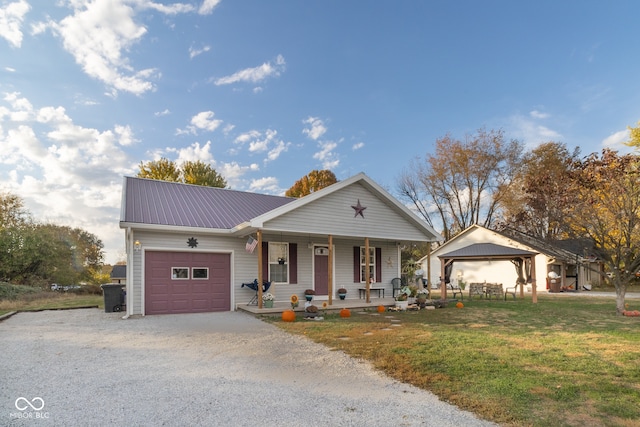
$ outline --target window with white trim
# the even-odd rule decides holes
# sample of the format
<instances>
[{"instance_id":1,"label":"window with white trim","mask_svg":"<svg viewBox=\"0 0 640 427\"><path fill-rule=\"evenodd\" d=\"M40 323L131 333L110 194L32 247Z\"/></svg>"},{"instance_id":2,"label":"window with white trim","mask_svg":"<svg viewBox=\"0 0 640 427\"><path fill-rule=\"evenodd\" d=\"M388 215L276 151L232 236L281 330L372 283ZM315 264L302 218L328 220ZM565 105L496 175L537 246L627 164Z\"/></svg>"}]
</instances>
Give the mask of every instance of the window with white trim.
<instances>
[{"instance_id":1,"label":"window with white trim","mask_svg":"<svg viewBox=\"0 0 640 427\"><path fill-rule=\"evenodd\" d=\"M273 242L269 242L268 255L269 253L269 281L276 283L288 283L289 255L288 251L289 247L289 243Z\"/></svg>"},{"instance_id":2,"label":"window with white trim","mask_svg":"<svg viewBox=\"0 0 640 427\"><path fill-rule=\"evenodd\" d=\"M192 279L197 280L207 280L209 277L209 268L205 267L192 267Z\"/></svg>"},{"instance_id":3,"label":"window with white trim","mask_svg":"<svg viewBox=\"0 0 640 427\"><path fill-rule=\"evenodd\" d=\"M187 267L172 267L171 272L171 276L172 280L188 280L189 278L189 268Z\"/></svg>"},{"instance_id":4,"label":"window with white trim","mask_svg":"<svg viewBox=\"0 0 640 427\"><path fill-rule=\"evenodd\" d=\"M366 255L366 249L363 245L360 249L360 279L361 283L366 283ZM376 266L375 262L376 260L375 251L375 247L369 247L369 277L375 282L376 278L375 277Z\"/></svg>"}]
</instances>

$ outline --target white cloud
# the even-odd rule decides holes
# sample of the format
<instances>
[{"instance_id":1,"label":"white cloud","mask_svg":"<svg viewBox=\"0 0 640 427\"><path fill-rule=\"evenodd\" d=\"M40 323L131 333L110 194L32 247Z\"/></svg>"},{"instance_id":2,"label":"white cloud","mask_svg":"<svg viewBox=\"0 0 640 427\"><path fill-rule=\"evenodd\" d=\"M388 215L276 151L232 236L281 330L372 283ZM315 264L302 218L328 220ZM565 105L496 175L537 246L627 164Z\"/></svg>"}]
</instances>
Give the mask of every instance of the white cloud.
<instances>
[{"instance_id":1,"label":"white cloud","mask_svg":"<svg viewBox=\"0 0 640 427\"><path fill-rule=\"evenodd\" d=\"M549 118L549 114L548 113L544 113L537 110L533 110L529 113L532 118L537 119L544 119Z\"/></svg>"},{"instance_id":2,"label":"white cloud","mask_svg":"<svg viewBox=\"0 0 640 427\"><path fill-rule=\"evenodd\" d=\"M156 89L152 81L160 76L156 68L137 70L131 65L130 60L126 55L132 46L140 41L147 31L143 25L135 21L137 10L151 9L167 14L185 13L193 10L193 6L181 4L164 5L142 0L96 0L91 2L72 1L73 14L65 17L59 22L49 22L48 25L62 38L64 48L73 55L76 61L88 75L104 83L110 88L111 96L115 96L119 90L139 95ZM34 26L32 31L38 31Z\"/></svg>"},{"instance_id":3,"label":"white cloud","mask_svg":"<svg viewBox=\"0 0 640 427\"><path fill-rule=\"evenodd\" d=\"M157 3L150 1L142 1L138 3L142 9L151 9L169 15L174 15L182 13L186 13L194 11L195 9L193 5L180 3L175 3L168 5Z\"/></svg>"},{"instance_id":4,"label":"white cloud","mask_svg":"<svg viewBox=\"0 0 640 427\"><path fill-rule=\"evenodd\" d=\"M171 112L169 109L165 109L165 110L157 112L154 113L154 116L159 117L166 116L172 113Z\"/></svg>"},{"instance_id":5,"label":"white cloud","mask_svg":"<svg viewBox=\"0 0 640 427\"><path fill-rule=\"evenodd\" d=\"M204 0L201 6L197 12L201 15L207 15L212 13L215 7L219 4L221 0Z\"/></svg>"},{"instance_id":6,"label":"white cloud","mask_svg":"<svg viewBox=\"0 0 640 427\"><path fill-rule=\"evenodd\" d=\"M518 114L509 117L508 134L521 141L528 147L532 147L544 142L555 141L559 141L562 139L562 135L558 132L544 125L540 124L541 118L534 117L533 115L525 116Z\"/></svg>"},{"instance_id":7,"label":"white cloud","mask_svg":"<svg viewBox=\"0 0 640 427\"><path fill-rule=\"evenodd\" d=\"M198 141L185 148L178 149L172 148L167 149L168 152L177 152L178 154L177 163L181 164L187 161L201 161L205 163L212 163L215 165L214 159L210 151L211 147L211 141L207 141L202 147Z\"/></svg>"},{"instance_id":8,"label":"white cloud","mask_svg":"<svg viewBox=\"0 0 640 427\"><path fill-rule=\"evenodd\" d=\"M307 135L310 139L314 140L318 140L320 137L326 133L327 129L323 121L319 118L311 116L304 120L303 119L303 124L310 126L303 128L303 134Z\"/></svg>"},{"instance_id":9,"label":"white cloud","mask_svg":"<svg viewBox=\"0 0 640 427\"><path fill-rule=\"evenodd\" d=\"M285 69L285 61L283 55L278 55L274 63L268 62L254 68L248 68L237 72L229 76L219 78L214 81L214 85L224 85L242 82L247 82L256 83L264 80L270 77L278 77Z\"/></svg>"},{"instance_id":10,"label":"white cloud","mask_svg":"<svg viewBox=\"0 0 640 427\"><path fill-rule=\"evenodd\" d=\"M629 141L630 137L630 133L628 129L626 129L614 133L602 141L602 147L610 147L619 148L624 145L625 142Z\"/></svg>"},{"instance_id":11,"label":"white cloud","mask_svg":"<svg viewBox=\"0 0 640 427\"><path fill-rule=\"evenodd\" d=\"M359 143L355 143L352 147L352 150L355 151L360 149L364 147L365 146L364 142L357 142Z\"/></svg>"},{"instance_id":12,"label":"white cloud","mask_svg":"<svg viewBox=\"0 0 640 427\"><path fill-rule=\"evenodd\" d=\"M23 35L21 28L26 13L30 10L30 6L26 0L19 0L9 3L4 3L0 8L0 36L8 41L10 46L13 48L20 48L22 43Z\"/></svg>"},{"instance_id":13,"label":"white cloud","mask_svg":"<svg viewBox=\"0 0 640 427\"><path fill-rule=\"evenodd\" d=\"M205 46L199 49L198 49L191 47L189 49L189 55L190 59L192 59L201 54L209 51L212 48L209 46Z\"/></svg>"},{"instance_id":14,"label":"white cloud","mask_svg":"<svg viewBox=\"0 0 640 427\"><path fill-rule=\"evenodd\" d=\"M261 133L255 130L251 130L251 131L240 134L234 141L234 143L239 144L243 144L250 141L251 140L256 138L260 138Z\"/></svg>"},{"instance_id":15,"label":"white cloud","mask_svg":"<svg viewBox=\"0 0 640 427\"><path fill-rule=\"evenodd\" d=\"M117 225L121 195L122 176L134 173L135 165L122 148L136 141L129 126L117 125L112 129L101 130L84 127L73 122L62 106L33 107L30 101L17 93L5 94L0 104L0 144L3 154L0 158L0 185L3 190L19 195L35 218L40 221L51 221L57 224L83 228L103 240L107 252L115 254L122 244L122 234Z\"/></svg>"},{"instance_id":16,"label":"white cloud","mask_svg":"<svg viewBox=\"0 0 640 427\"><path fill-rule=\"evenodd\" d=\"M333 150L337 147L337 143L330 141L322 141L317 144L320 148L320 151L314 153L313 158L322 161L322 168L331 170L335 169L339 165L340 161L337 154Z\"/></svg>"},{"instance_id":17,"label":"white cloud","mask_svg":"<svg viewBox=\"0 0 640 427\"><path fill-rule=\"evenodd\" d=\"M270 193L275 194L282 193L282 189L279 187L277 178L273 177L265 177L261 178L252 180L249 186L250 191L262 193Z\"/></svg>"},{"instance_id":18,"label":"white cloud","mask_svg":"<svg viewBox=\"0 0 640 427\"><path fill-rule=\"evenodd\" d=\"M254 130L239 135L234 142L241 146L248 143L248 151L251 153L260 153L267 152L267 157L263 160L267 162L276 160L282 153L287 151L291 144L278 138L278 134L276 130L269 129L262 134L258 131ZM235 150L232 153L237 154Z\"/></svg>"},{"instance_id":19,"label":"white cloud","mask_svg":"<svg viewBox=\"0 0 640 427\"><path fill-rule=\"evenodd\" d=\"M190 123L192 123L185 128L187 129L177 129L176 133L177 135L188 134L197 135L199 130L211 132L215 131L224 121L218 119L214 119L215 113L211 111L204 111L197 114L191 118Z\"/></svg>"},{"instance_id":20,"label":"white cloud","mask_svg":"<svg viewBox=\"0 0 640 427\"><path fill-rule=\"evenodd\" d=\"M17 71L16 69L8 66L4 67L4 69L6 72L13 73Z\"/></svg>"}]
</instances>

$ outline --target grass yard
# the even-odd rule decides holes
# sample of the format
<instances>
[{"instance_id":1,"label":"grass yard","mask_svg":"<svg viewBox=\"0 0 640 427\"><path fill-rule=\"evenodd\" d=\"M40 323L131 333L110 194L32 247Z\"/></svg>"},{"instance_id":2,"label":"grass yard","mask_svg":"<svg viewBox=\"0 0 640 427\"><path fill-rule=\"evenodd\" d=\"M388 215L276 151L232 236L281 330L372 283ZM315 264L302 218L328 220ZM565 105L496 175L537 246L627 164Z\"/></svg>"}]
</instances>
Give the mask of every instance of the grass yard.
<instances>
[{"instance_id":1,"label":"grass yard","mask_svg":"<svg viewBox=\"0 0 640 427\"><path fill-rule=\"evenodd\" d=\"M0 283L0 316L13 311L34 311L52 309L63 309L90 306L97 306L104 307L102 295L83 293L77 293L69 292L65 293L40 290L32 287L16 285L11 285L7 283Z\"/></svg>"},{"instance_id":2,"label":"grass yard","mask_svg":"<svg viewBox=\"0 0 640 427\"><path fill-rule=\"evenodd\" d=\"M371 311L355 313L347 320L331 314L321 322L299 320L293 323L270 320L286 331L302 335L332 348L371 362L373 366L396 379L433 392L443 400L475 413L480 417L505 425L526 426L640 426L640 318L616 316L614 299L608 298L540 295L538 304L532 304L530 298L514 301L465 301L464 308L458 309L451 305L445 309L376 313L374 307ZM629 300L629 309L640 309L640 300Z\"/></svg>"}]
</instances>

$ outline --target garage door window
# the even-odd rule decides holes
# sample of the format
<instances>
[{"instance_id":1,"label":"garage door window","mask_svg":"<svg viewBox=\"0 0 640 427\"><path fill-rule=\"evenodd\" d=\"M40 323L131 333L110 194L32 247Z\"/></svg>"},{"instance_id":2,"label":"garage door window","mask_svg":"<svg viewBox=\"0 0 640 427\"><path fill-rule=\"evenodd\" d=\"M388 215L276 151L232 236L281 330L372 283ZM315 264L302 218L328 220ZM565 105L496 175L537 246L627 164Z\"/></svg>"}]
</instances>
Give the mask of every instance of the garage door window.
<instances>
[{"instance_id":1,"label":"garage door window","mask_svg":"<svg viewBox=\"0 0 640 427\"><path fill-rule=\"evenodd\" d=\"M209 278L209 270L208 268L200 267L193 267L192 270L192 279L197 280L205 280Z\"/></svg>"},{"instance_id":2,"label":"garage door window","mask_svg":"<svg viewBox=\"0 0 640 427\"><path fill-rule=\"evenodd\" d=\"M172 279L175 280L188 280L189 278L189 268L187 267L172 267Z\"/></svg>"}]
</instances>

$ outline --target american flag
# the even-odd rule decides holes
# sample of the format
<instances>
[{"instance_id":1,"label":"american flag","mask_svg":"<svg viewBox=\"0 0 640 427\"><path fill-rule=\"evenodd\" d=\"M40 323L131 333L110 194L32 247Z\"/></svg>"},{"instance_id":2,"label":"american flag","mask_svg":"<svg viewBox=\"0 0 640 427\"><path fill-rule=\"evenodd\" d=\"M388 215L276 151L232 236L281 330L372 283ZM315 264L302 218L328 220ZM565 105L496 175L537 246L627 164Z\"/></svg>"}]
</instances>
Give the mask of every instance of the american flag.
<instances>
[{"instance_id":1,"label":"american flag","mask_svg":"<svg viewBox=\"0 0 640 427\"><path fill-rule=\"evenodd\" d=\"M250 253L253 253L258 243L258 240L254 239L253 237L249 236L248 240L245 246L245 250Z\"/></svg>"}]
</instances>

